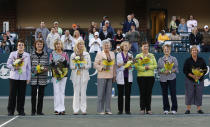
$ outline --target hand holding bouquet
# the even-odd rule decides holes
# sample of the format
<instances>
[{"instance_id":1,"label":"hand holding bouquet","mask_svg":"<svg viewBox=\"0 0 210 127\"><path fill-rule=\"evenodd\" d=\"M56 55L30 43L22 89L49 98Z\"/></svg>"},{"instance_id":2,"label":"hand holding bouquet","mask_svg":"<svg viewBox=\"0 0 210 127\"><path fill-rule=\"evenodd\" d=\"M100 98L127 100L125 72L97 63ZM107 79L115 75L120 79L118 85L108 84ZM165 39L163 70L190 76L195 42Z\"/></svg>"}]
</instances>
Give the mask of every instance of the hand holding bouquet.
<instances>
[{"instance_id":1,"label":"hand holding bouquet","mask_svg":"<svg viewBox=\"0 0 210 127\"><path fill-rule=\"evenodd\" d=\"M80 75L80 71L84 66L84 64L88 63L84 60L83 56L75 56L74 60L73 58L73 63L75 64L77 71L77 75Z\"/></svg>"},{"instance_id":2,"label":"hand holding bouquet","mask_svg":"<svg viewBox=\"0 0 210 127\"><path fill-rule=\"evenodd\" d=\"M103 66L104 64L103 70L108 71L110 71L110 67L113 66L115 62L113 61L115 60L107 59L103 59L102 62Z\"/></svg>"},{"instance_id":3,"label":"hand holding bouquet","mask_svg":"<svg viewBox=\"0 0 210 127\"><path fill-rule=\"evenodd\" d=\"M161 69L161 72L166 74L171 73L172 73L172 70L174 66L174 62L169 62L167 59L164 64L164 68Z\"/></svg>"},{"instance_id":4,"label":"hand holding bouquet","mask_svg":"<svg viewBox=\"0 0 210 127\"><path fill-rule=\"evenodd\" d=\"M192 71L193 75L197 77L195 78L194 78L196 83L200 84L199 83L200 76L201 78L204 74L204 70L203 70L199 68L193 68Z\"/></svg>"},{"instance_id":5,"label":"hand holding bouquet","mask_svg":"<svg viewBox=\"0 0 210 127\"><path fill-rule=\"evenodd\" d=\"M55 63L57 64L52 64L51 66L53 74L54 77L57 78L58 81L64 78L68 73L68 69L65 64L66 64L66 61L59 61L57 62Z\"/></svg>"}]
</instances>

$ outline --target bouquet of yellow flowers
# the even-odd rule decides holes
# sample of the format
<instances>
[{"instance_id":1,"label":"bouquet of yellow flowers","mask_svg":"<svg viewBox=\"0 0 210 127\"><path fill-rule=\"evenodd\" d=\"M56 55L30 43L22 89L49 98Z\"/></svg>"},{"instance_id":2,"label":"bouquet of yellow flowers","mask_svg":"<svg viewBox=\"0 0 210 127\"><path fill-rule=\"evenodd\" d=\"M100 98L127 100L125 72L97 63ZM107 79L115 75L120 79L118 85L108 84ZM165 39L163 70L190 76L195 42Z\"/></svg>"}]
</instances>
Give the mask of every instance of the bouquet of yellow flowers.
<instances>
[{"instance_id":1,"label":"bouquet of yellow flowers","mask_svg":"<svg viewBox=\"0 0 210 127\"><path fill-rule=\"evenodd\" d=\"M19 74L22 74L22 69L21 68L24 64L24 59L22 58L18 58L14 60L13 63L13 67L18 68L19 68L18 71Z\"/></svg>"},{"instance_id":2,"label":"bouquet of yellow flowers","mask_svg":"<svg viewBox=\"0 0 210 127\"><path fill-rule=\"evenodd\" d=\"M149 56L143 56L145 57L141 57L139 58L140 62L140 65L145 66L149 64L150 60L151 57Z\"/></svg>"},{"instance_id":3,"label":"bouquet of yellow flowers","mask_svg":"<svg viewBox=\"0 0 210 127\"><path fill-rule=\"evenodd\" d=\"M114 65L115 63L115 61L110 59L111 60L107 59L103 59L102 62L102 64L105 66L103 67L107 69L104 70L109 71L110 71L110 67Z\"/></svg>"},{"instance_id":4,"label":"bouquet of yellow flowers","mask_svg":"<svg viewBox=\"0 0 210 127\"><path fill-rule=\"evenodd\" d=\"M200 77L204 75L204 70L203 70L199 68L192 68L192 72L195 76ZM195 82L199 83L199 80L197 79L196 78Z\"/></svg>"},{"instance_id":5,"label":"bouquet of yellow flowers","mask_svg":"<svg viewBox=\"0 0 210 127\"><path fill-rule=\"evenodd\" d=\"M73 60L73 62L77 68L77 75L80 75L80 71L81 67L85 66L83 65L87 63L84 59L83 56L76 56Z\"/></svg>"},{"instance_id":6,"label":"bouquet of yellow flowers","mask_svg":"<svg viewBox=\"0 0 210 127\"><path fill-rule=\"evenodd\" d=\"M131 57L129 57L127 62L124 66L124 68L128 68L130 70L128 71L133 71L134 67L135 62L136 64L136 59L134 59Z\"/></svg>"},{"instance_id":7,"label":"bouquet of yellow flowers","mask_svg":"<svg viewBox=\"0 0 210 127\"><path fill-rule=\"evenodd\" d=\"M166 62L165 60L164 66L165 67L161 69L161 72L163 72L167 71L171 73L174 66L174 62L170 62L167 60Z\"/></svg>"},{"instance_id":8,"label":"bouquet of yellow flowers","mask_svg":"<svg viewBox=\"0 0 210 127\"><path fill-rule=\"evenodd\" d=\"M32 71L32 75L35 76L38 74L41 74L47 71L49 69L46 68L42 65L38 64Z\"/></svg>"},{"instance_id":9,"label":"bouquet of yellow flowers","mask_svg":"<svg viewBox=\"0 0 210 127\"><path fill-rule=\"evenodd\" d=\"M68 73L67 62L65 61L61 62L63 61L60 61L56 62L57 63L51 65L53 75L57 80L58 81L64 78Z\"/></svg>"}]
</instances>

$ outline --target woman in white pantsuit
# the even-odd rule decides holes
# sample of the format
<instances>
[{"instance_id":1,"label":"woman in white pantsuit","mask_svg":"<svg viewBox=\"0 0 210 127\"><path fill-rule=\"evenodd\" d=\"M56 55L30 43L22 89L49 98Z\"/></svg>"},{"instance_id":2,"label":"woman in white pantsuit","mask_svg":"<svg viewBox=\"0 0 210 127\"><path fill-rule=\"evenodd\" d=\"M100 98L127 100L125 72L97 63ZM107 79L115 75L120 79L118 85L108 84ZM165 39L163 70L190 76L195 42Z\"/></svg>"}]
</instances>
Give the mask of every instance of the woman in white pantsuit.
<instances>
[{"instance_id":1,"label":"woman in white pantsuit","mask_svg":"<svg viewBox=\"0 0 210 127\"><path fill-rule=\"evenodd\" d=\"M65 90L67 78L67 73L64 77L60 78L56 77L56 75L57 74L53 73L53 77L52 79L53 83L54 95L54 111L55 115L65 115L65 107L64 103L65 95ZM57 64L62 64L63 68L68 68L69 66L69 58L67 53L65 52L63 52L63 45L61 41L60 40L56 40L54 44L55 49L56 50L51 53L53 54L50 54L50 66L51 64L52 68L55 68L59 65Z\"/></svg>"},{"instance_id":2,"label":"woman in white pantsuit","mask_svg":"<svg viewBox=\"0 0 210 127\"><path fill-rule=\"evenodd\" d=\"M74 52L71 56L70 61L70 67L72 70L70 79L72 80L74 91L73 103L73 107L74 115L77 115L81 109L82 114L85 115L86 115L86 110L87 106L86 101L86 91L88 82L90 78L88 69L92 68L91 67L91 61L89 53L87 52L86 51L83 40L79 40L76 44L74 48ZM79 65L77 61L76 63L76 58L77 60L79 57L79 61L84 61L80 64Z\"/></svg>"}]
</instances>

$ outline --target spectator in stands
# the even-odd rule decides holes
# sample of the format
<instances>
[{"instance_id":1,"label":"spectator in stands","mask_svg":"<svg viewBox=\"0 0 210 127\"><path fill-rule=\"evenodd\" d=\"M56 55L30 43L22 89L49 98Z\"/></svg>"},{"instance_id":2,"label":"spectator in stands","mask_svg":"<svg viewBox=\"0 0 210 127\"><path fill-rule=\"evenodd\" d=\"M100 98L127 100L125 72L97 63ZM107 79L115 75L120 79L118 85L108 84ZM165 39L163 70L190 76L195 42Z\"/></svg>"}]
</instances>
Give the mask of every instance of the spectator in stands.
<instances>
[{"instance_id":1,"label":"spectator in stands","mask_svg":"<svg viewBox=\"0 0 210 127\"><path fill-rule=\"evenodd\" d=\"M98 71L97 82L98 82L97 89L98 101L97 108L97 112L102 115L107 114L111 115L112 114L111 110L111 106L112 88L112 83L115 82L116 77L116 73L114 61L115 61L115 56L114 52L110 51L111 47L111 45L110 41L106 40L105 39L102 43L103 51L97 53L94 64L94 68ZM107 64L105 65L103 61L105 60L106 62L110 62L114 64L107 65Z\"/></svg>"},{"instance_id":2,"label":"spectator in stands","mask_svg":"<svg viewBox=\"0 0 210 127\"><path fill-rule=\"evenodd\" d=\"M40 28L37 28L35 32L35 40L38 40L38 33L41 33L42 34L43 39L45 43L45 46L47 46L47 44L46 44L46 39L47 39L48 34L51 32L48 30L48 28L45 27L45 23L43 22L40 23ZM46 47L45 48L46 48Z\"/></svg>"},{"instance_id":3,"label":"spectator in stands","mask_svg":"<svg viewBox=\"0 0 210 127\"><path fill-rule=\"evenodd\" d=\"M178 30L179 34L181 32L188 32L187 24L185 23L185 19L183 18L182 17L181 22L179 25Z\"/></svg>"},{"instance_id":4,"label":"spectator in stands","mask_svg":"<svg viewBox=\"0 0 210 127\"><path fill-rule=\"evenodd\" d=\"M163 46L164 57L159 58L158 63L158 72L160 75L160 82L162 91L163 105L164 114L168 114L170 110L172 114L176 114L178 107L176 93L176 73L178 73L179 72L178 67L178 62L176 58L170 55L171 51L171 46L167 44ZM173 64L174 64L171 70L166 70L165 65L166 63ZM170 106L168 98L168 90L170 91L172 106L170 109Z\"/></svg>"},{"instance_id":5,"label":"spectator in stands","mask_svg":"<svg viewBox=\"0 0 210 127\"><path fill-rule=\"evenodd\" d=\"M32 107L31 111L31 115L35 115L36 112L37 114L38 115L44 115L43 111L42 113L43 105L43 101L45 88L47 84L48 74L49 61L47 53L44 50L44 41L42 40L36 40L34 44L35 51L31 54L31 58L32 74L35 76L32 76L31 81L31 103ZM37 73L36 69L37 65L41 65L45 68L44 69L43 73ZM36 104L37 93L38 91L38 104Z\"/></svg>"},{"instance_id":6,"label":"spectator in stands","mask_svg":"<svg viewBox=\"0 0 210 127\"><path fill-rule=\"evenodd\" d=\"M112 32L111 34L108 30L107 32L107 27L105 26L102 27L103 30L99 32L99 37L101 40L102 41L106 39L111 40L112 38Z\"/></svg>"},{"instance_id":7,"label":"spectator in stands","mask_svg":"<svg viewBox=\"0 0 210 127\"><path fill-rule=\"evenodd\" d=\"M179 34L177 34L176 29L173 29L170 36L169 35L170 40L172 40L176 42L176 41L174 40L181 40L181 38ZM177 41L177 42L181 42L182 41Z\"/></svg>"},{"instance_id":8,"label":"spectator in stands","mask_svg":"<svg viewBox=\"0 0 210 127\"><path fill-rule=\"evenodd\" d=\"M97 32L96 28L94 26L94 29L93 27L91 31L89 31L89 38L88 36L89 42L93 37L94 39L94 33Z\"/></svg>"},{"instance_id":9,"label":"spectator in stands","mask_svg":"<svg viewBox=\"0 0 210 127\"><path fill-rule=\"evenodd\" d=\"M107 20L106 19L105 23L104 27L105 25L109 34L110 32L111 36L111 40L112 39L114 38L114 34L115 34L114 30L111 26L109 21ZM103 26L102 29L99 30L99 32L103 31Z\"/></svg>"},{"instance_id":10,"label":"spectator in stands","mask_svg":"<svg viewBox=\"0 0 210 127\"><path fill-rule=\"evenodd\" d=\"M89 71L90 67L91 69L91 65L92 65L90 56L88 52L86 52L86 47L85 49L84 41L83 40L79 40L76 44L74 48L74 53L71 55L70 64L71 62L70 67L72 70L70 78L72 80L74 92L73 103L73 109L74 115L77 115L81 109L82 114L85 115L86 115L86 110L87 106L86 99L86 93L88 82L90 80ZM74 60L78 55L82 60L86 61L86 63L80 64L80 66L79 68L77 64L75 64Z\"/></svg>"},{"instance_id":11,"label":"spectator in stands","mask_svg":"<svg viewBox=\"0 0 210 127\"><path fill-rule=\"evenodd\" d=\"M12 46L12 44L7 35L8 34L3 34L3 38L2 42L5 42L6 45L4 47L4 52L5 50L7 54L8 53L12 52L14 48L14 43ZM9 51L8 49L9 47Z\"/></svg>"},{"instance_id":12,"label":"spectator in stands","mask_svg":"<svg viewBox=\"0 0 210 127\"><path fill-rule=\"evenodd\" d=\"M207 24L206 26L205 24L204 28L204 32L202 34L203 38L202 43L202 52L210 52L210 32Z\"/></svg>"},{"instance_id":13,"label":"spectator in stands","mask_svg":"<svg viewBox=\"0 0 210 127\"><path fill-rule=\"evenodd\" d=\"M181 17L179 15L178 17L177 15L176 19L175 23L176 21L176 26L178 27L181 21Z\"/></svg>"},{"instance_id":14,"label":"spectator in stands","mask_svg":"<svg viewBox=\"0 0 210 127\"><path fill-rule=\"evenodd\" d=\"M165 30L161 30L161 32L158 37L158 43L159 45L164 43L166 40L170 40L171 39L167 36L169 35L166 35Z\"/></svg>"},{"instance_id":15,"label":"spectator in stands","mask_svg":"<svg viewBox=\"0 0 210 127\"><path fill-rule=\"evenodd\" d=\"M200 46L202 42L202 38L204 38L202 36L196 27L192 30L192 32L189 37L190 43L190 47L192 47L192 45L196 45L199 52L200 52Z\"/></svg>"},{"instance_id":16,"label":"spectator in stands","mask_svg":"<svg viewBox=\"0 0 210 127\"><path fill-rule=\"evenodd\" d=\"M9 77L10 86L9 96L8 103L8 108L7 106L8 114L9 116L13 116L15 111L16 103L17 101L17 109L18 115L25 116L24 108L25 102L26 85L30 83L31 77L31 65L30 54L24 52L25 47L25 43L23 41L19 40L17 44L17 51L15 51L11 52L7 62L7 66L10 70L10 79ZM23 66L17 66L15 68L13 64L16 59L23 59Z\"/></svg>"},{"instance_id":17,"label":"spectator in stands","mask_svg":"<svg viewBox=\"0 0 210 127\"><path fill-rule=\"evenodd\" d=\"M197 28L197 20L194 19L193 15L190 15L189 20L187 22L188 32L192 32L192 31L196 26Z\"/></svg>"},{"instance_id":18,"label":"spectator in stands","mask_svg":"<svg viewBox=\"0 0 210 127\"><path fill-rule=\"evenodd\" d=\"M133 79L133 74L132 68L128 67L124 67L125 64L129 61L133 59L133 55L132 54L128 52L130 47L130 46L129 42L122 42L120 46L121 46L121 52L117 54L116 63L116 77L118 92L118 113L119 115L123 113L124 101L124 93L125 95L125 113L127 114L131 114L130 109L130 98L131 90Z\"/></svg>"},{"instance_id":19,"label":"spectator in stands","mask_svg":"<svg viewBox=\"0 0 210 127\"><path fill-rule=\"evenodd\" d=\"M124 40L124 38L122 34L122 30L118 29L117 32L117 33L114 38L114 49L118 48L116 47L120 48L121 41L122 43Z\"/></svg>"},{"instance_id":20,"label":"spectator in stands","mask_svg":"<svg viewBox=\"0 0 210 127\"><path fill-rule=\"evenodd\" d=\"M177 29L176 20L176 16L172 16L172 19L170 23L170 31L174 30L172 29Z\"/></svg>"},{"instance_id":21,"label":"spectator in stands","mask_svg":"<svg viewBox=\"0 0 210 127\"><path fill-rule=\"evenodd\" d=\"M70 34L69 30L66 30L64 35L61 36L61 40L63 44L64 48L64 51L68 53L72 53L73 49L72 45L73 39L73 38Z\"/></svg>"},{"instance_id":22,"label":"spectator in stands","mask_svg":"<svg viewBox=\"0 0 210 127\"><path fill-rule=\"evenodd\" d=\"M13 33L12 35L9 31L6 32L7 38L11 43L11 51L10 52L15 50L16 46L16 44L15 44L17 40L17 34Z\"/></svg>"},{"instance_id":23,"label":"spectator in stands","mask_svg":"<svg viewBox=\"0 0 210 127\"><path fill-rule=\"evenodd\" d=\"M137 18L136 20L134 13L129 14L131 15L131 18L134 22L136 26L136 29L140 28L139 27L139 22Z\"/></svg>"},{"instance_id":24,"label":"spectator in stands","mask_svg":"<svg viewBox=\"0 0 210 127\"><path fill-rule=\"evenodd\" d=\"M108 16L104 16L102 22L100 24L100 28L102 28L105 24L106 19L108 22L109 18Z\"/></svg>"},{"instance_id":25,"label":"spectator in stands","mask_svg":"<svg viewBox=\"0 0 210 127\"><path fill-rule=\"evenodd\" d=\"M88 28L88 32L91 33L95 27L96 29L97 27L97 23L96 23L93 21L92 20L90 27Z\"/></svg>"},{"instance_id":26,"label":"spectator in stands","mask_svg":"<svg viewBox=\"0 0 210 127\"><path fill-rule=\"evenodd\" d=\"M93 38L89 41L89 45L90 49L89 53L96 53L100 51L101 51L102 44L101 43L101 39L99 37L99 33L97 32L94 33L94 38Z\"/></svg>"},{"instance_id":27,"label":"spectator in stands","mask_svg":"<svg viewBox=\"0 0 210 127\"><path fill-rule=\"evenodd\" d=\"M127 18L128 19L124 22L123 27L123 32L124 34L128 32L131 28L131 25L136 23L132 20L132 19L131 15L128 15Z\"/></svg>"},{"instance_id":28,"label":"spectator in stands","mask_svg":"<svg viewBox=\"0 0 210 127\"><path fill-rule=\"evenodd\" d=\"M72 24L72 29L70 31L71 36L73 36L75 30L77 30L77 25L76 24Z\"/></svg>"},{"instance_id":29,"label":"spectator in stands","mask_svg":"<svg viewBox=\"0 0 210 127\"><path fill-rule=\"evenodd\" d=\"M43 40L44 41L43 37L41 32L39 32L37 36L37 40Z\"/></svg>"},{"instance_id":30,"label":"spectator in stands","mask_svg":"<svg viewBox=\"0 0 210 127\"><path fill-rule=\"evenodd\" d=\"M80 33L80 36L84 39L85 36L85 32L81 29L79 24L77 24L77 29Z\"/></svg>"},{"instance_id":31,"label":"spectator in stands","mask_svg":"<svg viewBox=\"0 0 210 127\"><path fill-rule=\"evenodd\" d=\"M80 37L80 32L77 30L75 30L73 36L72 46L74 49L75 44L80 40L83 40L81 36Z\"/></svg>"},{"instance_id":32,"label":"spectator in stands","mask_svg":"<svg viewBox=\"0 0 210 127\"><path fill-rule=\"evenodd\" d=\"M51 76L54 78L52 78L54 94L54 111L55 115L65 115L65 90L66 84L68 73L65 75L64 73L64 77L60 78L55 75L59 75L54 71L56 69L52 69L53 75ZM56 68L58 63L62 64L62 69L66 69L67 73L68 72L69 64L69 57L67 53L63 51L63 44L60 40L56 40L54 44L54 49L55 49L50 55L50 66L54 67Z\"/></svg>"},{"instance_id":33,"label":"spectator in stands","mask_svg":"<svg viewBox=\"0 0 210 127\"><path fill-rule=\"evenodd\" d=\"M58 33L56 33L54 26L53 28L52 26L51 31L48 35L46 41L48 49L48 53L49 53L53 52L51 51L54 50L54 44L55 40L60 40L60 37Z\"/></svg>"},{"instance_id":34,"label":"spectator in stands","mask_svg":"<svg viewBox=\"0 0 210 127\"><path fill-rule=\"evenodd\" d=\"M131 46L131 49L132 53L136 54L137 53L139 52L139 45L140 35L138 31L136 31L136 29L135 24L132 24L131 26L131 30L130 28L129 32L127 32L125 36L125 40L130 42Z\"/></svg>"},{"instance_id":35,"label":"spectator in stands","mask_svg":"<svg viewBox=\"0 0 210 127\"><path fill-rule=\"evenodd\" d=\"M9 46L6 41L2 41L1 43L0 41L0 53L8 53L9 54L10 53L10 49Z\"/></svg>"},{"instance_id":36,"label":"spectator in stands","mask_svg":"<svg viewBox=\"0 0 210 127\"><path fill-rule=\"evenodd\" d=\"M54 28L58 30L58 34L61 36L63 33L62 27L61 29L58 25L59 24L56 20L54 23Z\"/></svg>"},{"instance_id":37,"label":"spectator in stands","mask_svg":"<svg viewBox=\"0 0 210 127\"><path fill-rule=\"evenodd\" d=\"M142 53L140 53L136 55L136 59L139 59L135 65L138 75L137 80L139 88L140 98L140 113L143 114L152 114L151 109L151 105L152 89L155 81L154 74L154 69L158 68L157 67L157 63L155 57L152 53L149 53L149 43L147 42L143 42L142 45ZM149 62L147 63L141 63L141 59L149 59Z\"/></svg>"},{"instance_id":38,"label":"spectator in stands","mask_svg":"<svg viewBox=\"0 0 210 127\"><path fill-rule=\"evenodd\" d=\"M204 59L203 58L198 56L198 49L196 45L193 45L190 49L191 56L188 58L186 60L184 64L183 71L186 77L185 84L185 104L187 105L187 109L185 113L186 114L190 114L191 106L192 105L196 105L197 107L197 113L202 114L204 113L202 109L201 111L202 102L202 98L204 86L204 76L207 71L207 67ZM203 74L202 76L198 76L194 74L193 75L192 69L199 69Z\"/></svg>"}]
</instances>

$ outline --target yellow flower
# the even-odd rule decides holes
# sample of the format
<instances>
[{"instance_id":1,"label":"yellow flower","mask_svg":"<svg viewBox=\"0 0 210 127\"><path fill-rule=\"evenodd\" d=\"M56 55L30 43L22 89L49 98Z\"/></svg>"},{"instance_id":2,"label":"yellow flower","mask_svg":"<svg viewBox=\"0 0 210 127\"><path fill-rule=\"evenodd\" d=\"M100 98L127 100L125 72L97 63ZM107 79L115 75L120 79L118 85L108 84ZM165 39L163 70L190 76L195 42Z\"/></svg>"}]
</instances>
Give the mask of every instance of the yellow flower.
<instances>
[{"instance_id":1,"label":"yellow flower","mask_svg":"<svg viewBox=\"0 0 210 127\"><path fill-rule=\"evenodd\" d=\"M106 66L110 66L114 65L115 62L113 60L109 62L110 61L104 60L102 60L102 64Z\"/></svg>"},{"instance_id":2,"label":"yellow flower","mask_svg":"<svg viewBox=\"0 0 210 127\"><path fill-rule=\"evenodd\" d=\"M170 63L171 62L166 62L164 65L165 70L168 71L166 70L171 71L174 65L174 62Z\"/></svg>"},{"instance_id":3,"label":"yellow flower","mask_svg":"<svg viewBox=\"0 0 210 127\"><path fill-rule=\"evenodd\" d=\"M143 57L140 57L140 65L142 65L149 64L150 60L150 57L146 56L145 57L141 58Z\"/></svg>"},{"instance_id":4,"label":"yellow flower","mask_svg":"<svg viewBox=\"0 0 210 127\"><path fill-rule=\"evenodd\" d=\"M124 68L128 68L128 67L132 66L133 62L134 61L127 61L127 62L124 66Z\"/></svg>"},{"instance_id":5,"label":"yellow flower","mask_svg":"<svg viewBox=\"0 0 210 127\"><path fill-rule=\"evenodd\" d=\"M204 75L202 74L204 74L202 69L194 69L193 67L192 72L194 75L200 77ZM198 80L195 80L195 82L198 82Z\"/></svg>"}]
</instances>

